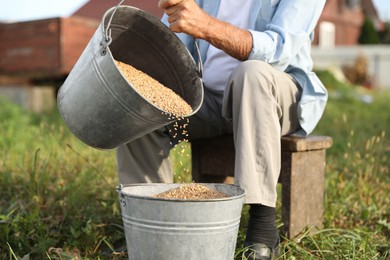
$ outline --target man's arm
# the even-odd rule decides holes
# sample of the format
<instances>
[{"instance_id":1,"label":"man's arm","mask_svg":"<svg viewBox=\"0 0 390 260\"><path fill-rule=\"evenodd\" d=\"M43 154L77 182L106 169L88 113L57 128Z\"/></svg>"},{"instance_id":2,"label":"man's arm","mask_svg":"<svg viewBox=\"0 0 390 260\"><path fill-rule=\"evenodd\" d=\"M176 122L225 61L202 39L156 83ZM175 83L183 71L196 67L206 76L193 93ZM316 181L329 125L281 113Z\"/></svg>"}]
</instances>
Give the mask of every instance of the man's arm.
<instances>
[{"instance_id":1,"label":"man's arm","mask_svg":"<svg viewBox=\"0 0 390 260\"><path fill-rule=\"evenodd\" d=\"M170 25L170 29L174 32L179 33L186 33L197 39L202 39L207 41L214 46L222 50L231 56L239 60L247 60L248 57L252 49L252 36L250 32L239 28L210 16L197 5L194 0L160 0L158 6L164 10L168 17L168 21Z\"/></svg>"}]
</instances>

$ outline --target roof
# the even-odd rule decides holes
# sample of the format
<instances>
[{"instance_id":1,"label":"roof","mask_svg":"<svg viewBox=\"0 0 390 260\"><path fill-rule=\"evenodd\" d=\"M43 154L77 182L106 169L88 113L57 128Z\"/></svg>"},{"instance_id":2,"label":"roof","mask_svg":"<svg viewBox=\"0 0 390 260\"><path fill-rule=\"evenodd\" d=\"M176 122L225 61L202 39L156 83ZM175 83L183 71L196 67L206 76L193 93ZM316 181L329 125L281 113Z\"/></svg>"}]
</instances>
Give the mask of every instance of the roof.
<instances>
[{"instance_id":1,"label":"roof","mask_svg":"<svg viewBox=\"0 0 390 260\"><path fill-rule=\"evenodd\" d=\"M383 31L385 28L384 29L384 24L379 17L377 10L375 6L372 1L373 0L362 0L362 4L361 4L364 11L365 15L369 17L374 23L375 28L379 31Z\"/></svg>"},{"instance_id":2,"label":"roof","mask_svg":"<svg viewBox=\"0 0 390 260\"><path fill-rule=\"evenodd\" d=\"M105 12L112 7L118 5L119 0L90 0L83 6L74 13L73 12L72 16L81 16L101 20ZM158 1L142 0L125 0L121 5L127 5L139 8L161 19L163 12L157 5Z\"/></svg>"}]
</instances>

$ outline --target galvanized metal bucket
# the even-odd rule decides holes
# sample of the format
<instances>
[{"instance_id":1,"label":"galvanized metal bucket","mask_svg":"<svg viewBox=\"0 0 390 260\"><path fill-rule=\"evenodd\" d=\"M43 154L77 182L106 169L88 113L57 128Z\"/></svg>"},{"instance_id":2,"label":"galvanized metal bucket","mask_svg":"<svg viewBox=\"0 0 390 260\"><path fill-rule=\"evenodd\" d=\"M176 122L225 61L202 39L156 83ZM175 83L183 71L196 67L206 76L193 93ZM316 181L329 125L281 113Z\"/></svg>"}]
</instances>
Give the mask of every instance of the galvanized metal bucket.
<instances>
[{"instance_id":1,"label":"galvanized metal bucket","mask_svg":"<svg viewBox=\"0 0 390 260\"><path fill-rule=\"evenodd\" d=\"M131 65L149 75L181 96L192 107L193 112L185 117L193 115L200 107L203 100L203 88L200 75L201 71L188 51L176 35L172 32L157 18L139 9L129 6L118 6L108 10L104 15L100 25L59 91L57 98L59 110L65 122L71 131L81 140L92 147L104 149L112 149L164 126L176 120L173 116L168 115L141 96L125 79L116 65L114 59Z\"/></svg>"},{"instance_id":2,"label":"galvanized metal bucket","mask_svg":"<svg viewBox=\"0 0 390 260\"><path fill-rule=\"evenodd\" d=\"M234 259L238 231L245 192L242 188L234 185L218 184L202 184L229 195L222 199L198 200L168 199L157 198L153 195L178 187L183 184L138 184L121 186L117 188L122 207L122 216L126 238L128 254L129 259L135 259L150 260L154 259L187 260L203 260L207 259L218 260L225 260Z\"/></svg>"}]
</instances>

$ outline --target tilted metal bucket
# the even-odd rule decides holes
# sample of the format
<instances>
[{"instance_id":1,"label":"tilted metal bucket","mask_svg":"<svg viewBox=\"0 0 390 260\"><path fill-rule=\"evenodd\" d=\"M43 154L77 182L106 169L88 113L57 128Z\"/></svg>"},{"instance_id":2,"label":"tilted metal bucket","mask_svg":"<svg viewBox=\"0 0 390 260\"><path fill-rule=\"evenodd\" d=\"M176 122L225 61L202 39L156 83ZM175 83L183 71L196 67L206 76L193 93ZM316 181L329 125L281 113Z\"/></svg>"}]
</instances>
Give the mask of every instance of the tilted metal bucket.
<instances>
[{"instance_id":1,"label":"tilted metal bucket","mask_svg":"<svg viewBox=\"0 0 390 260\"><path fill-rule=\"evenodd\" d=\"M59 91L57 97L59 110L65 122L71 131L81 140L92 147L104 149L112 149L164 126L174 121L174 117L170 117L161 110L145 99L128 83L114 62L114 59L129 64L154 78L164 85L170 88L184 99L193 108L193 113L184 116L191 116L199 109L203 100L203 88L198 67L189 52L176 35L157 18L139 9L129 6L118 6L110 9L105 13L100 25Z\"/></svg>"},{"instance_id":2,"label":"tilted metal bucket","mask_svg":"<svg viewBox=\"0 0 390 260\"><path fill-rule=\"evenodd\" d=\"M119 197L121 202L121 208L129 259L141 259L146 260L159 259L182 260L203 260L207 259L218 260L225 260L234 259L237 238L245 191L236 185L216 184L202 184L221 192L229 196L221 199L199 200L169 199L156 198L155 195L178 187L183 184L160 184L148 184L126 185L118 188Z\"/></svg>"}]
</instances>

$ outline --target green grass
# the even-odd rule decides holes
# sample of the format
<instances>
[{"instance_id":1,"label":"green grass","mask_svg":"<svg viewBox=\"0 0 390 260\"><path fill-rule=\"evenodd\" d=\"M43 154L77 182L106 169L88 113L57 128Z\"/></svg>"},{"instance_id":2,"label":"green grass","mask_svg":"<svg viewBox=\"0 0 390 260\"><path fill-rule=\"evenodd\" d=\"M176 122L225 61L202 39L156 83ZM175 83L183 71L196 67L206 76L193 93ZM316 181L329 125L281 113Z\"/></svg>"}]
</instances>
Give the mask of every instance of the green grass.
<instances>
[{"instance_id":1,"label":"green grass","mask_svg":"<svg viewBox=\"0 0 390 260\"><path fill-rule=\"evenodd\" d=\"M67 129L56 111L40 115L30 113L0 99L0 259L17 259L27 255L32 259L124 259L124 254L113 251L124 245L124 235L116 189L117 182L115 151L101 151L88 147L75 138ZM333 136L334 146L327 151L326 184L324 226L321 230L305 230L294 240L284 239L281 245L283 254L280 259L388 259L390 255L390 102L390 93L363 91L352 86L340 84L325 73L320 73L326 82L330 82L331 97L322 120L314 133ZM186 145L171 153L174 166L176 182L190 182L190 147ZM236 259L241 259L248 210L244 207L236 252ZM364 103L358 97L363 94L373 95L373 103ZM279 216L278 223L282 224Z\"/></svg>"}]
</instances>

